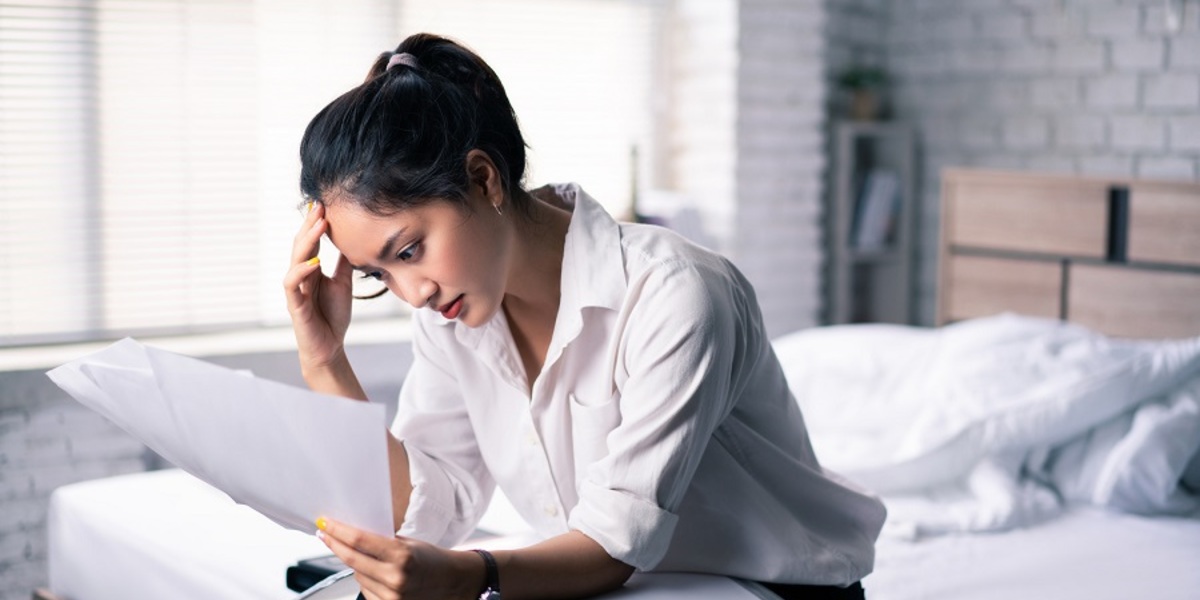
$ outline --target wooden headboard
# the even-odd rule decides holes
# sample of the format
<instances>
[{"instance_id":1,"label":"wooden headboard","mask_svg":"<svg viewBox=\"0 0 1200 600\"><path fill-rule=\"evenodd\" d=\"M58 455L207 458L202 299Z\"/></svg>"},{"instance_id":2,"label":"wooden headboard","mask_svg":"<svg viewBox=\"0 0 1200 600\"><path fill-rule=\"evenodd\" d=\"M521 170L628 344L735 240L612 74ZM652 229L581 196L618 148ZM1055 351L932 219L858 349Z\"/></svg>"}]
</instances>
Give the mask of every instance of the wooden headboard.
<instances>
[{"instance_id":1,"label":"wooden headboard","mask_svg":"<svg viewBox=\"0 0 1200 600\"><path fill-rule=\"evenodd\" d=\"M1079 177L1010 172L955 169L943 172L937 324L1009 311L1072 321L1114 336L1146 338L1174 338L1200 335L1200 183Z\"/></svg>"}]
</instances>

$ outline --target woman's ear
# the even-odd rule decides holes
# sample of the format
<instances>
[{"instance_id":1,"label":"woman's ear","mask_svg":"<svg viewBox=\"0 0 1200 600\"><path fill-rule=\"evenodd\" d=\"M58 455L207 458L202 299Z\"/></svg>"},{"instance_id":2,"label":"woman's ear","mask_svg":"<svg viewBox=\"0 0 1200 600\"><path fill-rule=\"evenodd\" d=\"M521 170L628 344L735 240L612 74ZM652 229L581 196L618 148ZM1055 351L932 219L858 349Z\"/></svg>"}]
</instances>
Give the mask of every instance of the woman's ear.
<instances>
[{"instance_id":1,"label":"woman's ear","mask_svg":"<svg viewBox=\"0 0 1200 600\"><path fill-rule=\"evenodd\" d=\"M504 200L504 189L497 169L490 157L485 151L478 149L471 149L466 156L466 166L469 184L472 192L480 193L494 207L501 206Z\"/></svg>"}]
</instances>

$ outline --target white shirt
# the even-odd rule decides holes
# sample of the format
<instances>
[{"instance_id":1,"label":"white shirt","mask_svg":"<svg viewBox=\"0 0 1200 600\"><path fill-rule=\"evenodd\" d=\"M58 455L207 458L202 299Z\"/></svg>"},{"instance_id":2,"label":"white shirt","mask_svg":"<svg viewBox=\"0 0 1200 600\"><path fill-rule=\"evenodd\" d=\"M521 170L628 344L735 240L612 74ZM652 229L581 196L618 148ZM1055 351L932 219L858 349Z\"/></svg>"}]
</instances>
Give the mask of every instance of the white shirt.
<instances>
[{"instance_id":1,"label":"white shirt","mask_svg":"<svg viewBox=\"0 0 1200 600\"><path fill-rule=\"evenodd\" d=\"M476 330L427 310L414 314L414 364L403 386L394 432L406 445L414 489L400 534L448 547L461 542L473 529L497 484L538 534L548 538L576 529L596 541L613 557L642 570L705 572L773 582L846 585L872 571L875 541L886 515L882 503L821 468L812 450L802 417L766 336L753 289L730 262L660 227L618 223L576 185L561 185L554 190L573 211L564 248L560 306L545 362L531 389L502 311Z\"/></svg>"}]
</instances>

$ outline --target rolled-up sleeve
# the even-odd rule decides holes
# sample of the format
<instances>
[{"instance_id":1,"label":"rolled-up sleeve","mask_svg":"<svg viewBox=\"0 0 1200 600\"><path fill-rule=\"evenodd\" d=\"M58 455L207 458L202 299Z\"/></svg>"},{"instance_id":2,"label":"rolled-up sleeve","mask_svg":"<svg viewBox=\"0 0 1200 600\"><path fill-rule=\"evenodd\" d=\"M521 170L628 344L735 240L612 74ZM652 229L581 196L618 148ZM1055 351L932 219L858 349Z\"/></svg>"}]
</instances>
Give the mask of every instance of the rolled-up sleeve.
<instances>
[{"instance_id":1,"label":"rolled-up sleeve","mask_svg":"<svg viewBox=\"0 0 1200 600\"><path fill-rule=\"evenodd\" d=\"M716 265L679 261L660 264L629 284L636 299L622 311L623 331L617 350L617 383L620 394L620 423L607 435L608 454L590 465L580 486L580 501L570 514L569 525L595 540L613 557L644 571L655 567L666 553L678 519L676 512L715 430L733 409L736 361L744 359L741 319L746 318L745 299L735 280Z\"/></svg>"},{"instance_id":2,"label":"rolled-up sleeve","mask_svg":"<svg viewBox=\"0 0 1200 600\"><path fill-rule=\"evenodd\" d=\"M443 366L449 364L442 358L427 329L438 325L426 323L418 316L413 317L413 365L402 387L397 416L392 428L394 435L404 443L408 456L410 477L413 488L404 520L398 534L446 547L458 545L471 533L489 502L494 488L494 483L483 462L458 384Z\"/></svg>"}]
</instances>

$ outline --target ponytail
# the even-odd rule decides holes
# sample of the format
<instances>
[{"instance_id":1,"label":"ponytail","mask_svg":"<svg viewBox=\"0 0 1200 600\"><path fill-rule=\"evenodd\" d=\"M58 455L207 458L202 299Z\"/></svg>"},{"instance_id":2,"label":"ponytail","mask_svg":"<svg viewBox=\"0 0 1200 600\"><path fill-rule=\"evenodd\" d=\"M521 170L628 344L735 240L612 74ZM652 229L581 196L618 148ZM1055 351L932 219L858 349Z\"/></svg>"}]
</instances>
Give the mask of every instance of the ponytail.
<instances>
[{"instance_id":1,"label":"ponytail","mask_svg":"<svg viewBox=\"0 0 1200 600\"><path fill-rule=\"evenodd\" d=\"M334 193L354 201L374 214L388 214L435 198L465 202L469 186L465 161L467 153L476 148L486 153L498 169L507 201L519 210L528 211L528 200L522 186L526 164L525 145L511 104L497 75L478 55L454 41L423 32L406 38L394 51L381 53L374 61L363 84L342 95L319 112L308 125L301 143L301 190L306 198L322 201Z\"/></svg>"}]
</instances>

